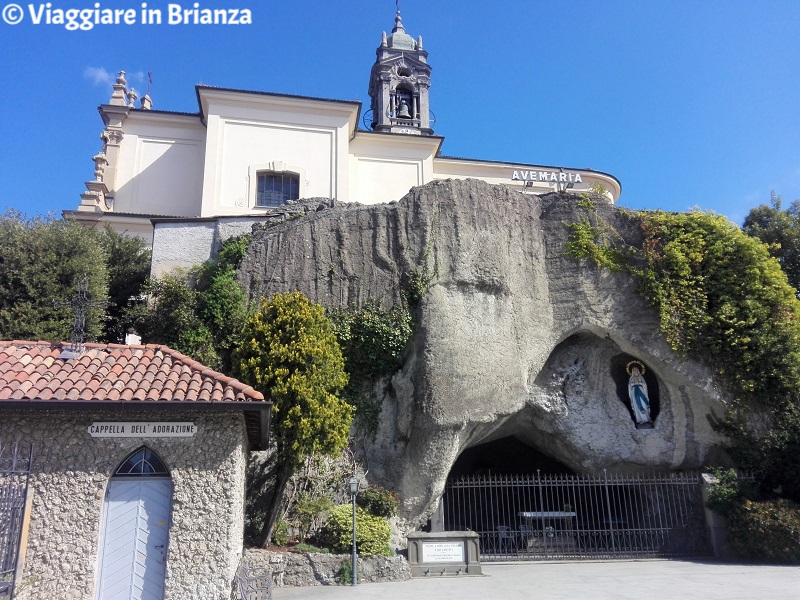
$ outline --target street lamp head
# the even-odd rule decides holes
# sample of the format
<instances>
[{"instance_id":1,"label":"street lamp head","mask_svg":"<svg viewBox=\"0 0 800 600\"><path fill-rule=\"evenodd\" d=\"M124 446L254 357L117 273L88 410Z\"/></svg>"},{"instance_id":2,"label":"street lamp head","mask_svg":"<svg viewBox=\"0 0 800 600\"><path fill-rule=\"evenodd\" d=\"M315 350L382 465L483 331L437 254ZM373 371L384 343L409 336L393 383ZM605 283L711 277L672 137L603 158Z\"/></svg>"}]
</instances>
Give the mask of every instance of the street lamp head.
<instances>
[{"instance_id":1,"label":"street lamp head","mask_svg":"<svg viewBox=\"0 0 800 600\"><path fill-rule=\"evenodd\" d=\"M359 479L353 475L349 482L349 487L350 493L354 496L358 494L360 485Z\"/></svg>"}]
</instances>

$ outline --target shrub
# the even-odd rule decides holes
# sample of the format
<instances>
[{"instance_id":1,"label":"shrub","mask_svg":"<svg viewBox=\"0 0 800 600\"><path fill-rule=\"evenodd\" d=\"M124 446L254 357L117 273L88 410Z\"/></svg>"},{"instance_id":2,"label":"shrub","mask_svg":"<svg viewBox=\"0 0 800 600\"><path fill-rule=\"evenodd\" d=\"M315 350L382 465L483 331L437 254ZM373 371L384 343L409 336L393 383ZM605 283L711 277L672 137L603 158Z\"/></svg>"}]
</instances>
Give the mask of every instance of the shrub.
<instances>
[{"instance_id":1,"label":"shrub","mask_svg":"<svg viewBox=\"0 0 800 600\"><path fill-rule=\"evenodd\" d=\"M710 486L709 497L705 507L724 517L729 516L734 509L741 506L744 500L754 500L756 496L756 491L752 483L740 480L735 469L715 468L710 471L717 479L717 483Z\"/></svg>"},{"instance_id":2,"label":"shrub","mask_svg":"<svg viewBox=\"0 0 800 600\"><path fill-rule=\"evenodd\" d=\"M352 581L352 561L348 559L342 562L339 570L337 574L338 579L341 584L350 584ZM362 581L360 574L357 573L357 577L358 583Z\"/></svg>"},{"instance_id":3,"label":"shrub","mask_svg":"<svg viewBox=\"0 0 800 600\"><path fill-rule=\"evenodd\" d=\"M249 242L249 236L227 239L222 245L218 257L188 271L177 271L149 281L142 291L151 298L149 304L133 306L124 313L125 320L134 325L146 343L164 343L214 369L229 373L232 367L231 354L240 341L248 310L246 297L236 279L236 271ZM117 277L125 277L124 272Z\"/></svg>"},{"instance_id":4,"label":"shrub","mask_svg":"<svg viewBox=\"0 0 800 600\"><path fill-rule=\"evenodd\" d=\"M789 500L780 499L762 502L745 501L742 505L732 510L729 516L729 538L731 549L739 558L750 561L789 564L800 564L800 505Z\"/></svg>"},{"instance_id":5,"label":"shrub","mask_svg":"<svg viewBox=\"0 0 800 600\"><path fill-rule=\"evenodd\" d=\"M356 507L356 519L357 533L356 538L358 555L369 556L380 554L390 557L393 553L389 545L391 531L387 519L371 515L362 508ZM334 551L342 553L350 552L352 547L352 506L348 504L342 504L333 508L326 526L326 534L329 539Z\"/></svg>"},{"instance_id":6,"label":"shrub","mask_svg":"<svg viewBox=\"0 0 800 600\"><path fill-rule=\"evenodd\" d=\"M371 485L362 491L357 497L357 504L374 516L383 517L391 517L397 514L398 501L394 492L381 487Z\"/></svg>"},{"instance_id":7,"label":"shrub","mask_svg":"<svg viewBox=\"0 0 800 600\"><path fill-rule=\"evenodd\" d=\"M302 492L294 506L294 511L299 523L299 536L301 541L305 540L312 532L317 530L319 522L322 521L333 506L332 501L326 497L313 497L307 492Z\"/></svg>"},{"instance_id":8,"label":"shrub","mask_svg":"<svg viewBox=\"0 0 800 600\"><path fill-rule=\"evenodd\" d=\"M278 519L273 534L272 539L275 544L279 546L287 546L289 539L289 526L287 522L282 519Z\"/></svg>"},{"instance_id":9,"label":"shrub","mask_svg":"<svg viewBox=\"0 0 800 600\"><path fill-rule=\"evenodd\" d=\"M379 378L388 377L401 368L403 355L413 332L411 315L406 305L395 305L387 311L374 301L367 301L364 306L335 309L329 315L333 329L346 360L345 368L350 376L349 384L344 391L344 396L348 403L356 408L355 414L357 430L373 434L377 431L382 404L380 400L373 397L372 387Z\"/></svg>"}]
</instances>

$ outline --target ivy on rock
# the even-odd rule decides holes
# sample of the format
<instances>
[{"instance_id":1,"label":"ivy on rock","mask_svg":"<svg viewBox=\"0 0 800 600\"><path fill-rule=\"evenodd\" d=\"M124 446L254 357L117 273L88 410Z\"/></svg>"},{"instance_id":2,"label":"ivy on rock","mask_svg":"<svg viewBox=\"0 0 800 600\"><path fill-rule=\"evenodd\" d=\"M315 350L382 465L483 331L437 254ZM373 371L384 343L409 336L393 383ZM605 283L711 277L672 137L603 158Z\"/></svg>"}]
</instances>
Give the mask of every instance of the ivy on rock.
<instances>
[{"instance_id":1,"label":"ivy on rock","mask_svg":"<svg viewBox=\"0 0 800 600\"><path fill-rule=\"evenodd\" d=\"M731 454L741 467L757 470L764 488L774 489L791 498L800 499L800 303L779 264L759 240L749 237L723 216L702 212L676 213L658 212L625 213L640 223L641 242L633 246L616 233L611 225L595 214L567 226L572 232L566 248L571 257L592 260L597 266L630 273L639 280L639 292L659 314L661 331L675 352L706 364L715 374L718 382L733 398L723 419L710 416L716 428L731 439ZM767 427L754 428L756 420Z\"/></svg>"}]
</instances>

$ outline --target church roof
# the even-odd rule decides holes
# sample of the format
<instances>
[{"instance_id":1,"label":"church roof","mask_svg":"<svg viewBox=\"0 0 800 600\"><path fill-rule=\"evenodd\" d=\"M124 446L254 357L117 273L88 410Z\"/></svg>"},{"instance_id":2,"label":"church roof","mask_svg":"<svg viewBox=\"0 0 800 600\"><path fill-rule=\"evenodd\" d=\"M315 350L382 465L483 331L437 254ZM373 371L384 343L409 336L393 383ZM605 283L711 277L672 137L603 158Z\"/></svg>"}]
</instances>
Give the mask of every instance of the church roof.
<instances>
[{"instance_id":1,"label":"church roof","mask_svg":"<svg viewBox=\"0 0 800 600\"><path fill-rule=\"evenodd\" d=\"M417 44L411 36L405 31L399 10L398 9L395 19L395 25L390 36L388 36L388 47L390 48L402 50L417 50Z\"/></svg>"},{"instance_id":2,"label":"church roof","mask_svg":"<svg viewBox=\"0 0 800 600\"><path fill-rule=\"evenodd\" d=\"M115 408L222 410L231 409L243 412L251 449L265 449L268 443L271 402L265 401L263 395L251 387L212 369L168 347L156 344L140 345L100 344L87 343L83 352L76 354L67 343L54 343L43 341L0 341L0 408L70 408Z\"/></svg>"},{"instance_id":3,"label":"church roof","mask_svg":"<svg viewBox=\"0 0 800 600\"><path fill-rule=\"evenodd\" d=\"M263 395L249 386L206 367L200 363L168 347L155 344L132 346L116 344L85 344L85 351L77 355L69 350L69 343L18 341L0 341L0 404L10 401L108 403L181 403L196 404L217 403L240 404L264 401Z\"/></svg>"},{"instance_id":4,"label":"church roof","mask_svg":"<svg viewBox=\"0 0 800 600\"><path fill-rule=\"evenodd\" d=\"M200 107L198 115L202 115L202 103L199 96L205 91L212 91L252 95L301 100L306 100L330 103L337 103L351 105L355 107L361 107L361 102L357 100L350 100L292 94L265 91L261 90L252 90L233 88L215 86L203 84L196 84L195 89ZM153 111L140 111L140 113L151 112Z\"/></svg>"}]
</instances>

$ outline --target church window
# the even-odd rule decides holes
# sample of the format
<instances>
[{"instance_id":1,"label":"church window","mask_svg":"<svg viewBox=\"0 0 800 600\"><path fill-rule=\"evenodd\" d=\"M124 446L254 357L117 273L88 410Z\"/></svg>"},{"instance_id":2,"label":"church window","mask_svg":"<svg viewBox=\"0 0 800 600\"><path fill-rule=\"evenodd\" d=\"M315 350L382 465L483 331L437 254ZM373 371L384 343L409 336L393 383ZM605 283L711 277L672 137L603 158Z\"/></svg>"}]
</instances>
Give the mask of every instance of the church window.
<instances>
[{"instance_id":1,"label":"church window","mask_svg":"<svg viewBox=\"0 0 800 600\"><path fill-rule=\"evenodd\" d=\"M261 207L275 207L280 206L291 200L295 200L299 199L299 177L296 173L282 172L278 173L274 172L258 172L257 177L256 206Z\"/></svg>"},{"instance_id":2,"label":"church window","mask_svg":"<svg viewBox=\"0 0 800 600\"><path fill-rule=\"evenodd\" d=\"M169 476L169 472L162 461L156 454L146 447L141 447L126 458L117 469L114 474L115 477L120 476Z\"/></svg>"}]
</instances>

